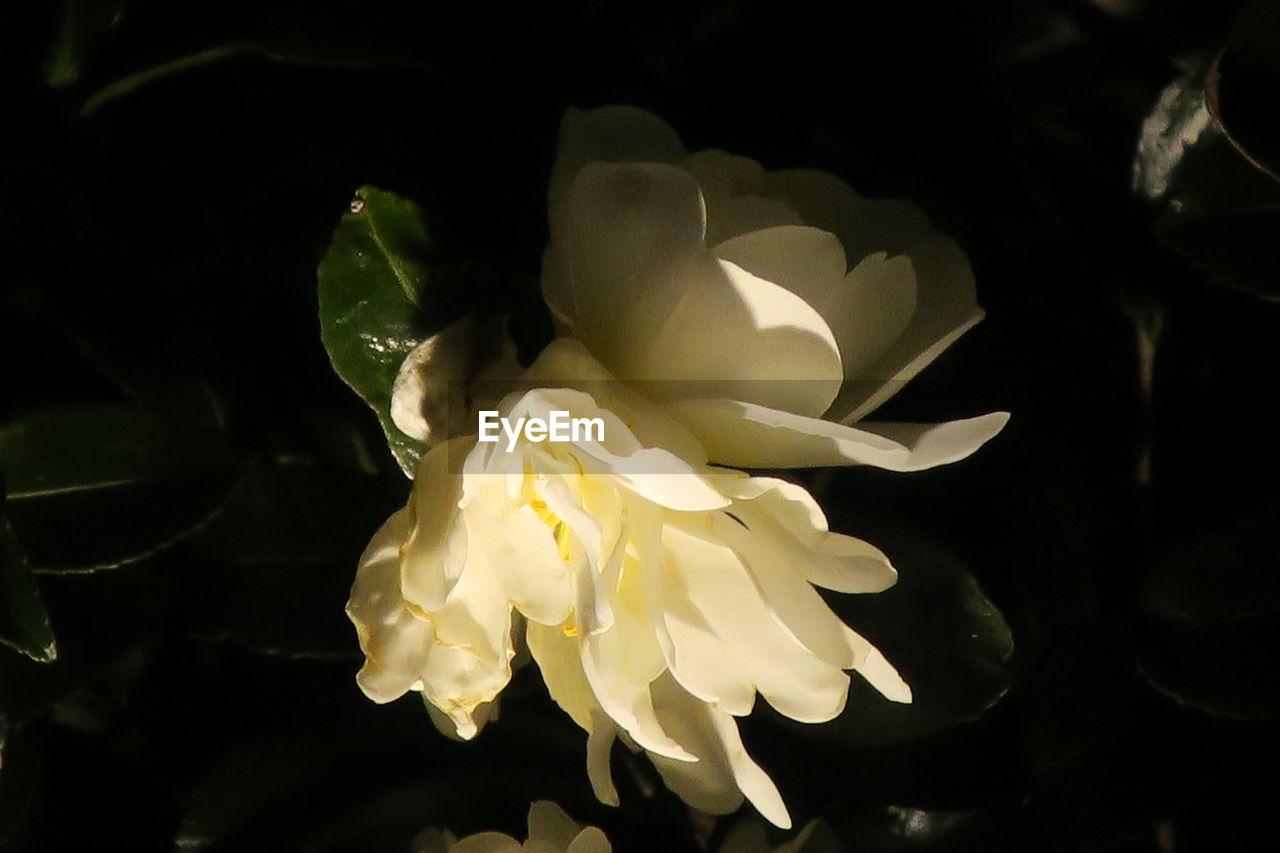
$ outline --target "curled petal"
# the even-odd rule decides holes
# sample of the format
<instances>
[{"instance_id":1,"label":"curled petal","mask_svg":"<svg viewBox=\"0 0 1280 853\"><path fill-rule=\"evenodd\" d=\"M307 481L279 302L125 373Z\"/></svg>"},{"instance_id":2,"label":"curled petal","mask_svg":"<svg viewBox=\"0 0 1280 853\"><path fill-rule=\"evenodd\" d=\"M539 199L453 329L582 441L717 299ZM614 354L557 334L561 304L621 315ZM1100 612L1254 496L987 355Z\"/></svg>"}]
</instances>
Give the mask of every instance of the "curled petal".
<instances>
[{"instance_id":1,"label":"curled petal","mask_svg":"<svg viewBox=\"0 0 1280 853\"><path fill-rule=\"evenodd\" d=\"M737 729L736 721L729 715L695 699L683 690L667 675L655 683L655 696L661 720L699 756L697 763L681 763L655 756L654 763L668 786L690 805L714 814L725 814L737 809L744 795L767 820L784 829L791 828L790 816L774 783L746 752Z\"/></svg>"}]
</instances>

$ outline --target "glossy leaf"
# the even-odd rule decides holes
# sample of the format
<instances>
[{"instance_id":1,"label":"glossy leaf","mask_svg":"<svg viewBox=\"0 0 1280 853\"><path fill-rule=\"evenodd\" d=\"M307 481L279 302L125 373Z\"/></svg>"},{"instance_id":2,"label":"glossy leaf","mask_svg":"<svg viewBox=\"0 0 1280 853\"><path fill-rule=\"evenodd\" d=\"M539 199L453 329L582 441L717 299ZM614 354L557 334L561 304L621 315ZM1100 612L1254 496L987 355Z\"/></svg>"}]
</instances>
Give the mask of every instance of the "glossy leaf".
<instances>
[{"instance_id":1,"label":"glossy leaf","mask_svg":"<svg viewBox=\"0 0 1280 853\"><path fill-rule=\"evenodd\" d=\"M412 202L373 187L360 188L338 227L318 270L321 336L335 370L377 414L395 458L406 475L411 476L425 446L398 430L390 416L391 390L400 366L410 351L424 339L418 310L429 275L432 242L421 210Z\"/></svg>"},{"instance_id":2,"label":"glossy leaf","mask_svg":"<svg viewBox=\"0 0 1280 853\"><path fill-rule=\"evenodd\" d=\"M1138 665L1154 687L1175 701L1213 715L1235 718L1260 718L1280 715L1280 686L1272 675L1275 649L1280 642L1280 579L1273 570L1276 552L1280 551L1280 503L1272 500L1171 549L1148 569L1142 589L1146 624Z\"/></svg>"},{"instance_id":3,"label":"glossy leaf","mask_svg":"<svg viewBox=\"0 0 1280 853\"><path fill-rule=\"evenodd\" d=\"M35 580L24 553L5 515L0 514L0 642L39 662L47 663L57 659L57 650L54 635Z\"/></svg>"},{"instance_id":4,"label":"glossy leaf","mask_svg":"<svg viewBox=\"0 0 1280 853\"><path fill-rule=\"evenodd\" d=\"M44 74L47 84L56 89L77 83L83 71L86 57L114 28L118 27L131 0L63 0L61 21L44 66Z\"/></svg>"},{"instance_id":5,"label":"glossy leaf","mask_svg":"<svg viewBox=\"0 0 1280 853\"><path fill-rule=\"evenodd\" d=\"M216 512L233 488L239 470L219 436L159 420L122 406L85 406L46 412L13 422L0 430L0 462L9 490L9 514L37 571L85 571L126 565L165 549L201 528Z\"/></svg>"},{"instance_id":6,"label":"glossy leaf","mask_svg":"<svg viewBox=\"0 0 1280 853\"><path fill-rule=\"evenodd\" d=\"M360 660L354 632L343 611L358 557L371 533L390 511L367 501L352 501L352 495L375 492L374 479L300 463L255 466L222 514L193 543L193 551L211 563L201 566L202 584L188 591L185 611L189 632L203 639L228 641L261 653L294 658Z\"/></svg>"},{"instance_id":7,"label":"glossy leaf","mask_svg":"<svg viewBox=\"0 0 1280 853\"><path fill-rule=\"evenodd\" d=\"M1181 77L1166 87L1144 123L1134 166L1135 189L1152 203L1157 211L1156 232L1165 243L1210 273L1216 280L1270 299L1280 298L1280 290L1274 272L1280 260L1274 237L1280 221L1280 183L1227 135L1200 81Z\"/></svg>"}]
</instances>

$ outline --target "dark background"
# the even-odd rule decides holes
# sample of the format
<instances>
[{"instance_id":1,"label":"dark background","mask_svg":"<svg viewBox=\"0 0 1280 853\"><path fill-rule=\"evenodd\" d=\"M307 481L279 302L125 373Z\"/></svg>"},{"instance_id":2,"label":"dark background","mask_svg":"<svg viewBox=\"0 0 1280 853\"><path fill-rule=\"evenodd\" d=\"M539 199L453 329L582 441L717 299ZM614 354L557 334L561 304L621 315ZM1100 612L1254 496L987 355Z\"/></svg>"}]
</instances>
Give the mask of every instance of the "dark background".
<instances>
[{"instance_id":1,"label":"dark background","mask_svg":"<svg viewBox=\"0 0 1280 853\"><path fill-rule=\"evenodd\" d=\"M719 146L777 168L803 166L839 173L864 195L911 198L970 252L987 318L876 416L888 420L938 420L1008 409L1012 424L971 460L906 476L866 470L803 474L839 530L863 535L893 556L903 582L884 597L831 602L882 647L916 689L916 706L891 709L856 683L848 714L829 726L795 727L762 710L742 725L748 745L779 784L798 824L823 816L850 851L1225 851L1273 849L1280 590L1275 392L1280 274L1275 116L1280 35L1275 3L1196 2L1041 0L816 4L477 4L74 0L6 3L1 14L0 241L5 289L0 332L4 417L40 438L4 445L7 571L30 567L58 642L52 663L0 647L0 850L403 850L421 827L520 830L529 799L550 798L609 833L617 850L696 849L694 824L641 760L615 754L623 808L595 804L586 782L583 735L547 699L533 666L516 675L499 720L466 746L439 736L414 698L375 707L354 686L360 655L342 609L360 549L408 493L372 415L331 370L318 331L315 269L356 188L369 183L419 202L433 237L430 331L468 310L511 309L527 356L549 330L536 288L556 127L566 105L638 104L667 118L693 150ZM1206 87L1218 121L1194 145L1138 147L1182 102L1197 103ZM1173 171L1161 192L1134 191L1137 169ZM47 475L68 489L22 498L18 484ZM6 613L0 634L22 646Z\"/></svg>"}]
</instances>

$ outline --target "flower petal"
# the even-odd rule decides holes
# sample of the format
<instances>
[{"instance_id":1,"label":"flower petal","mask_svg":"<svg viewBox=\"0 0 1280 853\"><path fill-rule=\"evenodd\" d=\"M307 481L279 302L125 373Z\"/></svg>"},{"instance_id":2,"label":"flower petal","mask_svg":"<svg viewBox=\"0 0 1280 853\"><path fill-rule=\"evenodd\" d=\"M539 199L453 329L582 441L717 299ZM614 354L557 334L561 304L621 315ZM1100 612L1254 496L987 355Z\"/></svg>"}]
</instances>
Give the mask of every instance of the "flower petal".
<instances>
[{"instance_id":1,"label":"flower petal","mask_svg":"<svg viewBox=\"0 0 1280 853\"><path fill-rule=\"evenodd\" d=\"M596 798L605 804L615 806L619 805L619 797L613 781L610 762L613 745L617 738L618 730L616 724L601 711L597 710L591 716L588 729L587 760L589 780ZM671 760L671 763L678 766L685 762Z\"/></svg>"},{"instance_id":2,"label":"flower petal","mask_svg":"<svg viewBox=\"0 0 1280 853\"><path fill-rule=\"evenodd\" d=\"M673 163L684 158L685 149L674 129L659 117L645 110L630 106L608 106L586 111L571 107L566 111L560 126L556 160L552 171L549 194L551 219L554 227L569 187L585 165L594 162L640 162Z\"/></svg>"},{"instance_id":3,"label":"flower petal","mask_svg":"<svg viewBox=\"0 0 1280 853\"><path fill-rule=\"evenodd\" d=\"M402 364L393 385L390 407L391 418L400 431L417 440L432 443L473 432L471 386L473 380L480 380L483 386L491 387L499 381L510 381L521 373L514 343L507 332L507 317L496 317L482 325L473 315L467 315L429 338L409 353Z\"/></svg>"},{"instance_id":4,"label":"flower petal","mask_svg":"<svg viewBox=\"0 0 1280 853\"><path fill-rule=\"evenodd\" d=\"M906 329L916 309L916 283L910 260L902 256L887 258L883 252L864 257L851 272L847 269L845 253L839 240L829 232L806 226L780 226L744 234L714 247L717 256L741 266L753 274L784 286L811 306L826 320L837 342L846 379L860 377Z\"/></svg>"},{"instance_id":5,"label":"flower petal","mask_svg":"<svg viewBox=\"0 0 1280 853\"><path fill-rule=\"evenodd\" d=\"M441 607L463 571L468 553L468 538L458 505L462 495L463 479L453 468L454 462L470 451L475 439L463 437L443 442L430 449L420 461L408 507L407 534L400 552L400 580L404 597L425 611L434 611Z\"/></svg>"},{"instance_id":6,"label":"flower petal","mask_svg":"<svg viewBox=\"0 0 1280 853\"><path fill-rule=\"evenodd\" d=\"M497 476L477 475L487 481L479 486L465 513L468 538L474 545L469 556L468 570L484 571L496 578L506 598L523 614L532 621L548 625L558 625L564 621L573 603L572 580L551 530L532 508L507 502L504 478Z\"/></svg>"},{"instance_id":7,"label":"flower petal","mask_svg":"<svg viewBox=\"0 0 1280 853\"><path fill-rule=\"evenodd\" d=\"M685 691L668 675L655 682L655 698L662 722L700 757L696 763L682 763L656 756L650 756L668 786L691 806L715 814L725 814L735 810L745 795L766 819L784 829L790 828L791 820L777 788L746 752L732 717L697 700Z\"/></svg>"},{"instance_id":8,"label":"flower petal","mask_svg":"<svg viewBox=\"0 0 1280 853\"><path fill-rule=\"evenodd\" d=\"M614 414L642 446L662 448L693 465L704 465L707 457L696 439L658 406L618 380L578 341L568 338L559 338L549 343L521 377L521 382L532 386L571 388L588 394L600 409Z\"/></svg>"},{"instance_id":9,"label":"flower petal","mask_svg":"<svg viewBox=\"0 0 1280 853\"><path fill-rule=\"evenodd\" d=\"M698 180L707 208L707 245L715 245L727 239L749 232L780 225L802 225L803 221L798 213L782 201L760 195L765 172L757 161L712 149L698 152L679 162L680 167L688 171Z\"/></svg>"},{"instance_id":10,"label":"flower petal","mask_svg":"<svg viewBox=\"0 0 1280 853\"><path fill-rule=\"evenodd\" d=\"M582 830L565 851L565 853L611 853L612 847L602 830L596 827L587 827Z\"/></svg>"},{"instance_id":11,"label":"flower petal","mask_svg":"<svg viewBox=\"0 0 1280 853\"><path fill-rule=\"evenodd\" d=\"M588 349L608 366L617 354L616 330L645 295L640 282L679 255L702 247L705 231L705 212L699 188L692 176L677 167L654 163L592 163L583 167L566 192L562 216L552 221L552 251L559 254L551 265L544 267L543 292L557 314L567 319Z\"/></svg>"},{"instance_id":12,"label":"flower petal","mask_svg":"<svg viewBox=\"0 0 1280 853\"><path fill-rule=\"evenodd\" d=\"M531 806L527 817L528 840L549 843L555 850L565 851L584 828L572 819L563 809L554 802L543 800L534 802Z\"/></svg>"},{"instance_id":13,"label":"flower petal","mask_svg":"<svg viewBox=\"0 0 1280 853\"><path fill-rule=\"evenodd\" d=\"M738 498L732 512L747 528L771 545L775 543L780 556L808 583L843 593L875 593L891 587L897 581L897 573L884 553L871 544L857 538L829 531L826 518L816 501L803 487L780 479L754 477L733 482L726 478L719 484L724 492Z\"/></svg>"},{"instance_id":14,"label":"flower petal","mask_svg":"<svg viewBox=\"0 0 1280 853\"><path fill-rule=\"evenodd\" d=\"M674 260L645 285L644 300L638 301L618 340L614 363L606 362L623 380L645 382L641 390L652 398L717 397L740 399L812 415L822 414L838 392L843 379L838 346L828 325L819 313L786 288L752 274L733 263L717 259L709 251L687 253Z\"/></svg>"},{"instance_id":15,"label":"flower petal","mask_svg":"<svg viewBox=\"0 0 1280 853\"><path fill-rule=\"evenodd\" d=\"M528 623L526 636L530 653L538 666L551 697L583 730L593 731L592 715L600 713L582 669L577 642L564 634L561 628Z\"/></svg>"},{"instance_id":16,"label":"flower petal","mask_svg":"<svg viewBox=\"0 0 1280 853\"><path fill-rule=\"evenodd\" d=\"M399 546L409 531L409 512L401 509L389 518L377 532L362 556L346 611L355 626L366 660L357 676L357 683L369 698L380 703L392 701L415 687L420 680L432 642L432 628L429 622L413 614L406 606L400 590Z\"/></svg>"},{"instance_id":17,"label":"flower petal","mask_svg":"<svg viewBox=\"0 0 1280 853\"><path fill-rule=\"evenodd\" d=\"M845 423L856 423L897 393L905 384L984 317L984 312L977 304L973 274L967 258L958 245L948 237L936 235L914 246L908 253L915 272L918 291L917 308L909 324L885 353L845 384L827 416Z\"/></svg>"},{"instance_id":18,"label":"flower petal","mask_svg":"<svg viewBox=\"0 0 1280 853\"><path fill-rule=\"evenodd\" d=\"M688 400L669 403L665 408L702 441L714 463L747 468L786 468L865 464L895 471L916 471L965 459L1001 430L1009 419L1008 413L1000 412L939 424L860 424L854 427L733 400Z\"/></svg>"},{"instance_id":19,"label":"flower petal","mask_svg":"<svg viewBox=\"0 0 1280 853\"><path fill-rule=\"evenodd\" d=\"M449 853L521 853L522 845L512 837L498 832L482 832L461 839L449 849Z\"/></svg>"},{"instance_id":20,"label":"flower petal","mask_svg":"<svg viewBox=\"0 0 1280 853\"><path fill-rule=\"evenodd\" d=\"M822 722L832 719L844 708L849 680L839 667L820 660L778 622L738 555L723 545L669 524L662 537L669 557L660 568L663 580L661 605L672 648L671 674L692 694L738 717L750 713L756 690L780 713L802 722Z\"/></svg>"},{"instance_id":21,"label":"flower petal","mask_svg":"<svg viewBox=\"0 0 1280 853\"><path fill-rule=\"evenodd\" d=\"M926 215L917 206L902 200L867 199L859 195L843 180L829 173L813 170L781 170L765 175L763 194L782 200L799 213L806 224L834 233L840 240L849 259L859 259L876 252L885 252L892 255L903 253L934 232Z\"/></svg>"}]
</instances>

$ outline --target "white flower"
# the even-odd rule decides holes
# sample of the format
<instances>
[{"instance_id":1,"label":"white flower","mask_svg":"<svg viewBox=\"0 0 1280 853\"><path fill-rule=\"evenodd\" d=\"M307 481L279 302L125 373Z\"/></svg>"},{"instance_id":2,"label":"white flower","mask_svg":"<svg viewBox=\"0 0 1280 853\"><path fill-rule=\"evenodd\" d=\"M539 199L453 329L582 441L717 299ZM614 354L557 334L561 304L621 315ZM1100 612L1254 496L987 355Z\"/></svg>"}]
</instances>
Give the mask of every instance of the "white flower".
<instances>
[{"instance_id":1,"label":"white flower","mask_svg":"<svg viewBox=\"0 0 1280 853\"><path fill-rule=\"evenodd\" d=\"M485 832L469 836L459 840L451 833L432 828L425 830L414 839L414 853L539 853L611 853L612 846L601 830L595 827L585 827L575 822L557 804L547 801L539 801L532 804L528 814L528 838L523 844L510 836L496 832Z\"/></svg>"},{"instance_id":2,"label":"white flower","mask_svg":"<svg viewBox=\"0 0 1280 853\"><path fill-rule=\"evenodd\" d=\"M504 833L484 832L458 839L450 832L428 827L414 839L413 853L553 853L611 853L613 845L599 828L578 824L554 802L539 801L532 804L527 818L528 834L526 842L522 843ZM762 827L758 823L743 821L733 827L718 849L719 853L838 853L839 845L827 838L816 838L820 823L816 821L810 823L793 839L776 847L769 845Z\"/></svg>"},{"instance_id":3,"label":"white flower","mask_svg":"<svg viewBox=\"0 0 1280 853\"><path fill-rule=\"evenodd\" d=\"M670 127L641 110L617 107L566 116L550 191L551 244L544 259L543 291L560 333L522 376L498 325L463 322L428 341L405 362L391 405L395 421L406 433L438 443L422 458L409 504L380 529L363 556L348 608L367 658L358 683L377 702L418 691L442 731L468 740L493 716L518 649L528 648L554 700L588 733L587 772L599 798L617 803L608 760L615 739L647 752L671 789L693 806L715 814L734 810L745 796L770 822L789 828L790 818L775 785L743 748L735 718L750 714L757 695L798 722L824 722L842 713L853 669L891 701L910 702L910 690L877 649L834 616L814 586L850 593L883 591L897 576L884 554L859 539L829 532L823 513L804 488L711 465L775 468L856 463L912 471L964 458L1001 430L1009 416L1002 412L936 425L862 424L861 420L982 317L965 255L908 203L864 200L832 175L796 171L767 173L750 160L715 151L688 155ZM503 416L601 418L605 439L562 443L481 444L457 431L467 407L511 389L499 407Z\"/></svg>"},{"instance_id":4,"label":"white flower","mask_svg":"<svg viewBox=\"0 0 1280 853\"><path fill-rule=\"evenodd\" d=\"M462 738L474 737L507 682L518 642L526 644L554 700L588 733L588 773L599 798L617 803L607 761L615 737L647 751L671 788L691 805L716 814L734 810L745 795L765 817L783 828L791 824L778 790L743 748L734 718L751 713L757 692L778 711L801 722L824 722L843 711L852 668L892 701L910 702L910 690L878 650L834 616L813 585L848 593L883 591L897 576L883 553L861 540L829 532L821 510L803 487L710 466L699 442L659 408L617 382L575 341L561 340L548 347L525 376L537 385L541 376L574 377L579 387L540 388L511 395L502 408L505 417L547 417L551 409L604 420L604 441L568 443L477 444L473 438L456 438L434 447L421 461L409 504L378 531L362 559L348 608L367 658L357 680L374 701L390 701L411 690L423 693L439 725Z\"/></svg>"},{"instance_id":5,"label":"white flower","mask_svg":"<svg viewBox=\"0 0 1280 853\"><path fill-rule=\"evenodd\" d=\"M633 107L608 107L586 112L570 110L563 123L550 189L551 244L545 255L541 287L561 334L580 340L614 375L642 387L699 438L715 462L733 466L777 468L860 463L896 470L916 470L964 458L1001 430L1009 415L1001 412L945 424L864 424L860 422L981 318L968 260L952 239L935 233L925 215L908 202L864 199L830 173L796 170L766 173L757 162L712 149L689 155L674 131L658 117Z\"/></svg>"}]
</instances>

